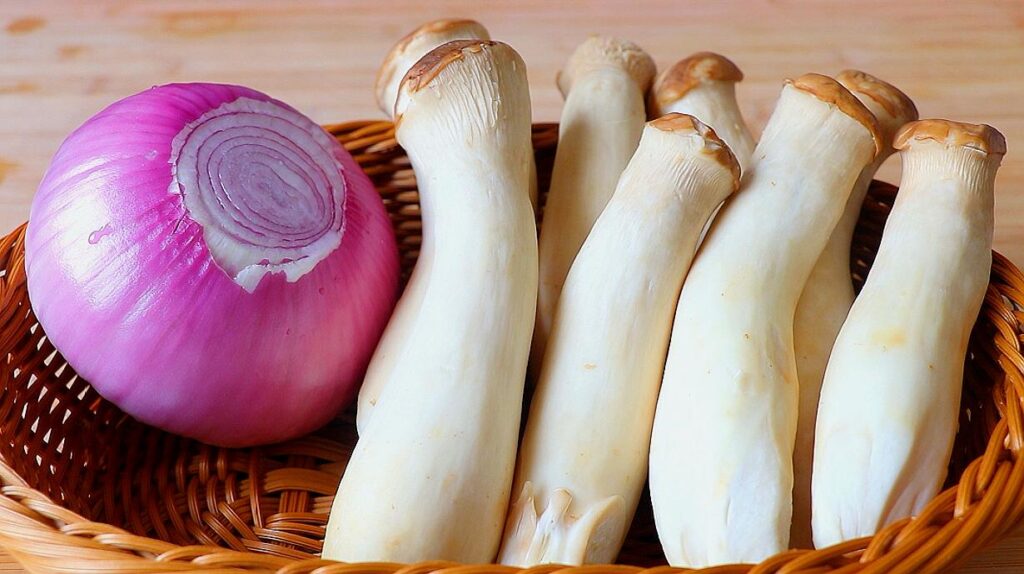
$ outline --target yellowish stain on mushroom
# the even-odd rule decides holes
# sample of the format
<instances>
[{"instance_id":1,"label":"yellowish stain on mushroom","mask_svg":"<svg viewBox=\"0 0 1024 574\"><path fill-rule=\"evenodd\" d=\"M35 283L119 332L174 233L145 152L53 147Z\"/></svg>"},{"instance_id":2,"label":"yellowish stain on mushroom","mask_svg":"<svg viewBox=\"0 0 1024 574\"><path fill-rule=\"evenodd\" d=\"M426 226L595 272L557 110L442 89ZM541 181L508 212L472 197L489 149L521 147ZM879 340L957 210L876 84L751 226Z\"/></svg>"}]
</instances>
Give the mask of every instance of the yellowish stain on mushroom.
<instances>
[{"instance_id":1,"label":"yellowish stain on mushroom","mask_svg":"<svg viewBox=\"0 0 1024 574\"><path fill-rule=\"evenodd\" d=\"M584 365L584 369L587 370L591 370L596 369L597 365L593 363L585 363Z\"/></svg>"},{"instance_id":2,"label":"yellowish stain on mushroom","mask_svg":"<svg viewBox=\"0 0 1024 574\"><path fill-rule=\"evenodd\" d=\"M230 11L195 11L191 12L183 11L165 14L161 17L162 29L169 34L189 38L196 38L212 36L230 31L238 27L239 13Z\"/></svg>"},{"instance_id":3,"label":"yellowish stain on mushroom","mask_svg":"<svg viewBox=\"0 0 1024 574\"><path fill-rule=\"evenodd\" d=\"M876 344L880 345L886 350L906 344L906 334L904 330L899 328L876 330L872 337L872 341Z\"/></svg>"},{"instance_id":4,"label":"yellowish stain on mushroom","mask_svg":"<svg viewBox=\"0 0 1024 574\"><path fill-rule=\"evenodd\" d=\"M8 175L14 171L18 167L17 163L7 161L3 158L0 158L0 184L2 184Z\"/></svg>"},{"instance_id":5,"label":"yellowish stain on mushroom","mask_svg":"<svg viewBox=\"0 0 1024 574\"><path fill-rule=\"evenodd\" d=\"M16 19L7 24L6 31L10 34L14 35L30 33L42 27L46 24L46 20L39 17L31 16Z\"/></svg>"},{"instance_id":6,"label":"yellowish stain on mushroom","mask_svg":"<svg viewBox=\"0 0 1024 574\"><path fill-rule=\"evenodd\" d=\"M19 94L35 92L39 90L39 86L34 83L26 81L20 81L13 84L6 85L0 84L0 95L11 94Z\"/></svg>"}]
</instances>

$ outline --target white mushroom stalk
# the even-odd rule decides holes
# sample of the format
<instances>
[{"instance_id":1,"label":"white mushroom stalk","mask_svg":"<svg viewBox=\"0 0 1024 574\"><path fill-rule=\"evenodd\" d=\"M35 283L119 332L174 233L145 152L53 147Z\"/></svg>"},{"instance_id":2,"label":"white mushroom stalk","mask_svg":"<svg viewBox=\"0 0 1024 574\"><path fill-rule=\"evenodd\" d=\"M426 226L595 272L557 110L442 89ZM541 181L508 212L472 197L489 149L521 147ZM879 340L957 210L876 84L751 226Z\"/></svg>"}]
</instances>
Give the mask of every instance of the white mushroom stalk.
<instances>
[{"instance_id":1,"label":"white mushroom stalk","mask_svg":"<svg viewBox=\"0 0 1024 574\"><path fill-rule=\"evenodd\" d=\"M656 525L666 555L671 565L697 567L725 563L758 561L787 548L791 517L792 459L797 419L797 385L792 333L795 309L801 290L841 213L858 174L874 158L877 130L873 116L845 88L826 76L808 74L787 83L758 146L742 189L725 205L708 234L688 274L677 307L653 431L650 458L650 482Z\"/></svg>"},{"instance_id":2,"label":"white mushroom stalk","mask_svg":"<svg viewBox=\"0 0 1024 574\"><path fill-rule=\"evenodd\" d=\"M735 92L735 85L744 78L739 68L728 58L712 52L699 52L681 60L658 76L651 91L649 111L655 117L672 111L692 115L711 127L724 140L738 161L744 173L749 168L754 148L754 141L740 111Z\"/></svg>"},{"instance_id":3,"label":"white mushroom stalk","mask_svg":"<svg viewBox=\"0 0 1024 574\"><path fill-rule=\"evenodd\" d=\"M407 329L403 345L392 355L372 359L392 363L373 415L364 427L340 485L328 523L323 557L336 560L413 562L436 559L473 563L492 561L497 553L513 476L527 360L535 310L537 278L536 228L528 194L529 160L532 155L530 99L524 62L511 47L498 42L462 41L445 44L421 59L404 80L397 105L397 138L407 152L418 177L423 217L423 245L409 288L421 297L416 314L394 317L388 327Z\"/></svg>"},{"instance_id":4,"label":"white mushroom stalk","mask_svg":"<svg viewBox=\"0 0 1024 574\"><path fill-rule=\"evenodd\" d=\"M442 19L426 23L408 34L392 48L379 69L375 89L378 105L392 120L400 83L410 68L424 55L447 42L458 40L490 40L489 33L483 25L473 20L457 19ZM408 326L413 324L418 314L426 282L410 282L393 313L392 327L385 332L376 350L377 360L371 363L359 391L357 414L357 427L360 431L364 428L395 363L393 357L405 344ZM531 198L535 197L536 179L531 173ZM531 155L531 171L533 168L533 159Z\"/></svg>"},{"instance_id":5,"label":"white mushroom stalk","mask_svg":"<svg viewBox=\"0 0 1024 574\"><path fill-rule=\"evenodd\" d=\"M635 512L646 476L650 434L675 304L702 229L713 211L738 185L739 167L726 146L711 129L688 115L670 114L646 124L639 146L622 175L614 193L574 261L563 289L520 451L513 493L517 494L508 519L499 561L511 565L609 563L615 560Z\"/></svg>"},{"instance_id":6,"label":"white mushroom stalk","mask_svg":"<svg viewBox=\"0 0 1024 574\"><path fill-rule=\"evenodd\" d=\"M594 35L576 49L556 80L565 100L559 128L559 139L540 237L540 282L537 319L530 362L534 370L539 367L550 331L558 298L571 265L594 223L612 195L621 174L637 147L645 121L645 94L655 74L655 65L649 55L633 43Z\"/></svg>"},{"instance_id":7,"label":"white mushroom stalk","mask_svg":"<svg viewBox=\"0 0 1024 574\"><path fill-rule=\"evenodd\" d=\"M898 130L907 123L917 119L917 111L913 103L904 93L887 83L863 72L846 70L835 78L864 104L877 119L883 144L874 161L864 168L854 187L841 218L813 269L798 303L794 326L794 344L800 393L798 427L794 453L794 475L793 520L790 545L797 548L812 547L810 490L815 424L821 385L832 346L854 299L850 262L851 244L863 201L878 169L893 152L892 142Z\"/></svg>"},{"instance_id":8,"label":"white mushroom stalk","mask_svg":"<svg viewBox=\"0 0 1024 574\"><path fill-rule=\"evenodd\" d=\"M819 548L852 538L871 535L891 522L919 513L943 484L957 427L963 369L969 336L984 298L990 273L993 230L993 191L995 175L1006 148L1002 135L992 127L939 120L924 120L905 125L894 142L904 164L901 187L883 233L881 245L867 280L851 309L833 348L821 393L814 454L812 493L814 542Z\"/></svg>"},{"instance_id":9,"label":"white mushroom stalk","mask_svg":"<svg viewBox=\"0 0 1024 574\"><path fill-rule=\"evenodd\" d=\"M424 24L409 33L393 46L378 71L375 86L375 94L378 106L389 118L394 118L394 109L401 82L410 68L425 55L436 48L446 43L457 40L490 40L489 31L481 24L473 20L465 19L439 19Z\"/></svg>"}]
</instances>

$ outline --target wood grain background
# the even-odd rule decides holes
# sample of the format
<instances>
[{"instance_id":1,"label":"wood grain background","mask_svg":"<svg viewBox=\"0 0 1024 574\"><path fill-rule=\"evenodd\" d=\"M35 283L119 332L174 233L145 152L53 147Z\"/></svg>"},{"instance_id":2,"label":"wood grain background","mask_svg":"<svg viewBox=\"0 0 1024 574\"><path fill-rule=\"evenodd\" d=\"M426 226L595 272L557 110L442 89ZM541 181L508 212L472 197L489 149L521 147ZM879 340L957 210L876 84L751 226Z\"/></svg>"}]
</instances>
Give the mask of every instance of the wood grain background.
<instances>
[{"instance_id":1,"label":"wood grain background","mask_svg":"<svg viewBox=\"0 0 1024 574\"><path fill-rule=\"evenodd\" d=\"M473 17L487 24L494 36L519 50L528 64L536 120L557 120L561 102L552 78L573 47L589 33L613 34L639 42L664 67L696 50L714 50L730 56L747 74L738 91L747 120L758 133L770 113L783 79L811 71L832 74L846 68L860 68L898 85L914 98L923 116L993 124L1006 135L1010 147L997 181L996 247L1021 265L1024 261L1024 156L1016 147L1024 145L1024 1L769 1L717 2L698 1L584 2L449 0L439 2L374 0L257 2L198 0L150 2L103 0L0 0L0 230L6 231L27 218L32 194L54 151L69 132L108 103L156 84L180 81L210 81L246 84L288 102L322 123L381 116L373 105L372 84L378 63L393 42L422 21L445 16ZM974 560L968 573L1024 572L1024 537L1023 533ZM898 165L886 165L881 178L898 182Z\"/></svg>"}]
</instances>

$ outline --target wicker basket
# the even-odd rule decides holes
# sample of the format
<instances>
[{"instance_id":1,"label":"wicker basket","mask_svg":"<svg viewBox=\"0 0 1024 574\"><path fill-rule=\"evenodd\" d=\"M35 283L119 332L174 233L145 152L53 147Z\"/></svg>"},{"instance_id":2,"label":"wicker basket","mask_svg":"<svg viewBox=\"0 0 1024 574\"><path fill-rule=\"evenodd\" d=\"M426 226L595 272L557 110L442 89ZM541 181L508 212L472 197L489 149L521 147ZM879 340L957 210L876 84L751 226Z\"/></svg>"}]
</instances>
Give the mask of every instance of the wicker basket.
<instances>
[{"instance_id":1,"label":"wicker basket","mask_svg":"<svg viewBox=\"0 0 1024 574\"><path fill-rule=\"evenodd\" d=\"M317 559L332 498L356 437L350 412L316 435L279 445L252 449L216 449L153 429L131 419L103 399L62 360L35 323L25 291L23 227L0 241L0 354L7 359L0 368L0 544L33 572L239 572L401 574L510 574L518 569L496 565L418 564L340 564ZM718 567L707 573L947 572L984 546L998 540L1024 517L1024 462L1019 454L1024 438L1024 357L1020 348L1024 303L1024 275L1005 259L996 254L983 310L973 332L966 366L960 425L946 490L917 518L900 521L875 536L816 551L789 551L758 565ZM374 179L393 219L407 272L417 256L420 226L414 178L387 122L355 122L329 128ZM665 567L648 506L642 505L620 559L631 566L541 567L529 569L530 574L633 574L645 569L652 574L680 571ZM863 210L855 242L853 277L860 282L870 266L896 188L876 182ZM557 134L556 126L547 123L534 128L541 188L546 190Z\"/></svg>"}]
</instances>

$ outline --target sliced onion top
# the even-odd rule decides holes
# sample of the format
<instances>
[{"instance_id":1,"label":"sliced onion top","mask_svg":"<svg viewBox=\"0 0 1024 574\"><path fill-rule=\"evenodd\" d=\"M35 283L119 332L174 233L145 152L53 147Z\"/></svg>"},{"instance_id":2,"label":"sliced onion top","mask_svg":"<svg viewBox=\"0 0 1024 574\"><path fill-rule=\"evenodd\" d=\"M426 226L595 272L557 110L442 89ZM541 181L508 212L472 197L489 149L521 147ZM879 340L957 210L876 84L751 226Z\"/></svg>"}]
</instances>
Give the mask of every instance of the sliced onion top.
<instances>
[{"instance_id":1,"label":"sliced onion top","mask_svg":"<svg viewBox=\"0 0 1024 574\"><path fill-rule=\"evenodd\" d=\"M215 261L248 291L252 291L267 272L280 270L292 282L308 272L340 243L343 224L346 185L334 153L335 141L318 126L297 112L274 103L250 98L239 98L210 110L184 128L172 142L171 162L173 175L172 192L180 193L193 219L204 227L204 235Z\"/></svg>"}]
</instances>

